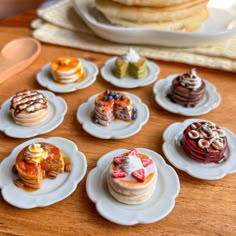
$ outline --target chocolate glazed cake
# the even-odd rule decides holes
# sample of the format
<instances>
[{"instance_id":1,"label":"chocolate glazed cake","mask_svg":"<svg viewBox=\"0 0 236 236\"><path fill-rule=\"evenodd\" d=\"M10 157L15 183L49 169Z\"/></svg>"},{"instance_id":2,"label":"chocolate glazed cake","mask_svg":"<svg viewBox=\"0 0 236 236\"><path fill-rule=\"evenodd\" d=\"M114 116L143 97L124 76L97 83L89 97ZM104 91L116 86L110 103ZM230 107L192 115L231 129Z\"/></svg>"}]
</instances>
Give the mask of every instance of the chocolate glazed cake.
<instances>
[{"instance_id":1,"label":"chocolate glazed cake","mask_svg":"<svg viewBox=\"0 0 236 236\"><path fill-rule=\"evenodd\" d=\"M202 99L205 93L206 87L205 83L201 78L197 76L195 68L191 70L193 71L190 71L184 74L180 75L173 79L169 96L173 102L174 102L186 107L195 107Z\"/></svg>"}]
</instances>

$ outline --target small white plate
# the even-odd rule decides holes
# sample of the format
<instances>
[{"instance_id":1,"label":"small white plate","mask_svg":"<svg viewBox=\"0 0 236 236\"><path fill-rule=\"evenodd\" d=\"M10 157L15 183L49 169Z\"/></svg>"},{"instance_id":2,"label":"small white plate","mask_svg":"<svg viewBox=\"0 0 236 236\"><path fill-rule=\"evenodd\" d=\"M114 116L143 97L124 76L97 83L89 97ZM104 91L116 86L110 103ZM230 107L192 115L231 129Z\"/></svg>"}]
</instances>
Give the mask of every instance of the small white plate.
<instances>
[{"instance_id":1,"label":"small white plate","mask_svg":"<svg viewBox=\"0 0 236 236\"><path fill-rule=\"evenodd\" d=\"M136 119L129 122L124 121L117 119L113 121L108 126L104 126L99 124L95 124L92 120L92 115L94 111L94 103L96 98L99 94L94 95L88 99L88 101L82 104L78 107L77 114L77 118L78 122L82 124L83 129L92 136L103 139L121 139L130 137L139 132L144 124L146 124L149 118L149 110L147 106L143 103L140 98L130 93L125 92L131 99L134 105L137 110L138 115Z\"/></svg>"},{"instance_id":2,"label":"small white plate","mask_svg":"<svg viewBox=\"0 0 236 236\"><path fill-rule=\"evenodd\" d=\"M21 125L16 124L11 116L10 111L9 113L10 103L12 98L10 98L4 102L1 106L0 111L0 131L3 131L7 136L15 138L28 138L47 133L58 127L62 122L67 111L67 105L63 98L56 96L51 92L44 90L37 90L47 97L48 101L49 111L49 115L47 119L41 123L37 125L29 127L19 126Z\"/></svg>"},{"instance_id":3,"label":"small white plate","mask_svg":"<svg viewBox=\"0 0 236 236\"><path fill-rule=\"evenodd\" d=\"M174 74L156 82L153 88L153 91L155 95L155 99L156 101L161 107L170 112L179 114L187 116L196 116L205 114L209 112L218 106L221 102L221 97L219 93L217 92L215 87L209 82L205 80L204 81L206 85L206 92L202 100L194 107L185 107L179 104L175 103L168 97L167 96L169 93L171 85L172 80L178 75Z\"/></svg>"},{"instance_id":4,"label":"small white plate","mask_svg":"<svg viewBox=\"0 0 236 236\"><path fill-rule=\"evenodd\" d=\"M96 9L95 4L95 0L73 0L73 5L75 10L92 31L100 37L113 42L137 45L141 44L146 45L155 45L175 47L193 47L212 44L228 38L236 33L235 23L232 28L228 26L235 19L236 11L236 4L232 2L227 8L216 8L213 6L209 7L209 14L208 19L204 22L199 30L195 32L172 31L137 27L122 27L113 25L106 20Z\"/></svg>"},{"instance_id":5,"label":"small white plate","mask_svg":"<svg viewBox=\"0 0 236 236\"><path fill-rule=\"evenodd\" d=\"M60 93L65 93L72 92L86 88L95 82L97 74L98 74L98 70L97 66L93 63L84 59L80 58L79 59L83 66L86 73L86 77L83 81L66 84L62 84L55 82L51 74L50 69L50 63L49 63L42 67L42 69L37 73L36 78L38 83L42 86L52 91Z\"/></svg>"},{"instance_id":6,"label":"small white plate","mask_svg":"<svg viewBox=\"0 0 236 236\"><path fill-rule=\"evenodd\" d=\"M173 168L165 163L164 159L157 153L148 149L142 148L137 148L138 151L146 154L152 157L157 166L158 176L156 188L152 196L144 203L135 205L130 205L119 202L111 196L108 190L106 179L108 168L113 159L113 157L128 151L127 149L117 149L106 154L99 159L96 167L89 172L86 182L86 191L91 201L95 203L97 211L105 218L110 221L118 224L125 225L146 224L155 222L160 220L167 216L172 210L175 204L175 199L178 195L180 191L180 185L178 176Z\"/></svg>"},{"instance_id":7,"label":"small white plate","mask_svg":"<svg viewBox=\"0 0 236 236\"><path fill-rule=\"evenodd\" d=\"M173 123L164 131L163 136L164 143L163 144L163 151L167 159L176 167L186 172L190 175L196 178L207 180L213 180L223 178L225 175L235 173L236 171L236 161L235 157L236 149L236 136L232 132L227 129L221 127L225 132L227 137L228 143L228 147L226 152L227 160L219 164L211 163L204 164L189 158L182 148L180 142L183 136L183 132L186 127L191 123L199 121L204 121L199 119L189 119L181 123Z\"/></svg>"},{"instance_id":8,"label":"small white plate","mask_svg":"<svg viewBox=\"0 0 236 236\"><path fill-rule=\"evenodd\" d=\"M125 88L133 88L146 86L154 82L158 77L159 71L160 73L160 69L157 64L151 61L147 60L147 72L145 76L139 79L136 79L128 75L124 78L120 79L113 75L112 71L114 68L114 64L117 57L113 57L107 61L101 69L101 74L104 79L105 80L118 87Z\"/></svg>"},{"instance_id":9,"label":"small white plate","mask_svg":"<svg viewBox=\"0 0 236 236\"><path fill-rule=\"evenodd\" d=\"M63 138L57 137L52 137L47 139L40 138L36 138L23 143L16 147L11 153L11 154L2 161L0 167L0 172L1 176L0 183L1 192L4 199L10 204L19 208L28 209L38 207L44 207L53 204L62 200L69 196L73 192L76 190L77 184L81 181L85 174L87 169L87 163L85 155L78 150L76 145L71 141ZM69 157L72 164L72 171L63 173L58 175L57 178L52 180L48 179L43 180L42 185L40 189L32 192L28 192L14 185L14 180L18 178L17 175L12 173L12 167L15 163L16 156L25 146L30 144L34 142L47 142L56 145L62 152L64 156Z\"/></svg>"}]
</instances>

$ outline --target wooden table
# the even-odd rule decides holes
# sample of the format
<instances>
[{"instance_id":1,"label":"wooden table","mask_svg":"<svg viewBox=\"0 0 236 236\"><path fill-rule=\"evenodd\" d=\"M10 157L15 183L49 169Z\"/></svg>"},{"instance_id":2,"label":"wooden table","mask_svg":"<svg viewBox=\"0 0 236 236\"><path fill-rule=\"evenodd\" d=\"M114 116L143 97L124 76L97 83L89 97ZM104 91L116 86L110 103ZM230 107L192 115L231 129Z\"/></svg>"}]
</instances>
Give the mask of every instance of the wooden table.
<instances>
[{"instance_id":1,"label":"wooden table","mask_svg":"<svg viewBox=\"0 0 236 236\"><path fill-rule=\"evenodd\" d=\"M103 80L99 74L96 82L86 89L71 93L58 95L64 98L68 106L68 111L62 124L56 129L47 134L39 136L45 138L59 136L72 140L86 156L88 165L87 172L83 180L79 184L75 192L62 201L47 207L27 210L17 208L4 201L0 194L0 235L144 235L228 235L236 235L236 174L231 174L222 179L213 181L205 181L194 178L186 173L175 168L181 182L181 190L173 210L167 217L156 223L126 227L108 221L98 214L94 205L87 196L85 186L87 175L91 169L95 167L98 160L103 154L118 148L127 148L142 147L150 149L164 156L162 149L162 133L172 122L181 122L189 117L169 113L156 104L152 90L153 84L142 88L127 90L140 97L150 110L150 119L140 132L134 136L123 140L104 140L95 138L86 133L76 119L76 113L78 106L86 101L90 96L107 88L118 89ZM43 43L41 55L29 68L15 76L0 86L0 104L20 90L28 88L33 89L44 89L36 82L35 75L43 65L60 56L78 56L93 61L100 68L110 56L102 54L51 45ZM197 68L199 75L214 84L222 97L222 102L218 108L205 115L197 117L213 121L223 127L227 128L236 134L236 102L235 95L236 83L235 74L226 72L203 68ZM0 22L0 47L10 40L19 37L30 36L32 32L29 26L30 21L35 17L35 12L28 12L23 14ZM0 161L9 155L12 149L28 139L17 139L8 137L0 132ZM159 78L175 73L182 73L189 70L192 66L170 62L156 61L162 69Z\"/></svg>"}]
</instances>

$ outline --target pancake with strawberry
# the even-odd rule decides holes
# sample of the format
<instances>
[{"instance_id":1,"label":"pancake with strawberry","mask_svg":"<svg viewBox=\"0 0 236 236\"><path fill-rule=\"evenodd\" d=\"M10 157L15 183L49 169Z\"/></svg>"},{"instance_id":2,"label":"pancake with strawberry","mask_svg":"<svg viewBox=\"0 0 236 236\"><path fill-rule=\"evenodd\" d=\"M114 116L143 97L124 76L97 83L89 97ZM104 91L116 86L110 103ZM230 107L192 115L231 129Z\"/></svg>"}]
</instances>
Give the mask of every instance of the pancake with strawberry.
<instances>
[{"instance_id":1,"label":"pancake with strawberry","mask_svg":"<svg viewBox=\"0 0 236 236\"><path fill-rule=\"evenodd\" d=\"M183 149L189 157L197 161L205 163L219 163L227 159L225 154L227 147L227 138L225 132L218 126L211 122L206 122L195 122L191 124L185 129L183 133L183 137L181 141L181 145Z\"/></svg>"},{"instance_id":2,"label":"pancake with strawberry","mask_svg":"<svg viewBox=\"0 0 236 236\"><path fill-rule=\"evenodd\" d=\"M123 203L130 204L137 204L142 203L148 200L152 195L155 189L158 174L155 162L153 161L151 157L144 153L140 153L135 149L115 157L110 165L107 177L108 188L111 195L117 200Z\"/></svg>"}]
</instances>

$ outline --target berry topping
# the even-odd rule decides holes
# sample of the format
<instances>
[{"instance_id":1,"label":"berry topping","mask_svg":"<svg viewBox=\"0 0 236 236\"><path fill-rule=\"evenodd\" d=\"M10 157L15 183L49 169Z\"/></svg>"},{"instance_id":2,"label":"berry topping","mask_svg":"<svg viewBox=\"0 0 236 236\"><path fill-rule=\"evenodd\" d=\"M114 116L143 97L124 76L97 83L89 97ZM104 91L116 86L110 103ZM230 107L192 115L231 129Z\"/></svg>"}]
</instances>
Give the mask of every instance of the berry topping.
<instances>
[{"instance_id":1,"label":"berry topping","mask_svg":"<svg viewBox=\"0 0 236 236\"><path fill-rule=\"evenodd\" d=\"M138 155L138 151L135 149L131 149L133 150L129 151L127 155L130 156L128 155L137 156Z\"/></svg>"},{"instance_id":2,"label":"berry topping","mask_svg":"<svg viewBox=\"0 0 236 236\"><path fill-rule=\"evenodd\" d=\"M100 101L97 105L99 106L97 107L102 107L103 105L102 101L101 103Z\"/></svg>"},{"instance_id":3,"label":"berry topping","mask_svg":"<svg viewBox=\"0 0 236 236\"><path fill-rule=\"evenodd\" d=\"M145 181L145 176L144 169L140 169L132 172L132 176L138 180L136 181L143 182Z\"/></svg>"},{"instance_id":4,"label":"berry topping","mask_svg":"<svg viewBox=\"0 0 236 236\"><path fill-rule=\"evenodd\" d=\"M122 178L127 176L127 173L121 168L119 168L115 170L113 174L112 173L113 178Z\"/></svg>"},{"instance_id":5,"label":"berry topping","mask_svg":"<svg viewBox=\"0 0 236 236\"><path fill-rule=\"evenodd\" d=\"M196 139L200 137L199 132L195 130L191 130L188 132L188 136L192 139Z\"/></svg>"},{"instance_id":6,"label":"berry topping","mask_svg":"<svg viewBox=\"0 0 236 236\"><path fill-rule=\"evenodd\" d=\"M132 120L135 120L137 117L137 113L133 113L132 116Z\"/></svg>"},{"instance_id":7,"label":"berry topping","mask_svg":"<svg viewBox=\"0 0 236 236\"><path fill-rule=\"evenodd\" d=\"M109 94L110 92L109 88L108 90L107 88L105 91L106 94Z\"/></svg>"},{"instance_id":8,"label":"berry topping","mask_svg":"<svg viewBox=\"0 0 236 236\"><path fill-rule=\"evenodd\" d=\"M112 101L113 100L113 96L111 95L109 95L108 98L109 101Z\"/></svg>"},{"instance_id":9,"label":"berry topping","mask_svg":"<svg viewBox=\"0 0 236 236\"><path fill-rule=\"evenodd\" d=\"M93 120L92 118L93 123L98 124L99 122L99 120L98 119L94 117Z\"/></svg>"},{"instance_id":10,"label":"berry topping","mask_svg":"<svg viewBox=\"0 0 236 236\"><path fill-rule=\"evenodd\" d=\"M120 155L122 156L117 156L113 158L113 160L114 164L119 165L123 163L126 158L126 156L124 155Z\"/></svg>"},{"instance_id":11,"label":"berry topping","mask_svg":"<svg viewBox=\"0 0 236 236\"><path fill-rule=\"evenodd\" d=\"M108 99L107 95L106 97L105 95L102 100L105 101L109 100Z\"/></svg>"},{"instance_id":12,"label":"berry topping","mask_svg":"<svg viewBox=\"0 0 236 236\"><path fill-rule=\"evenodd\" d=\"M148 158L142 158L141 160L144 167L146 167L152 164L154 162L150 159Z\"/></svg>"},{"instance_id":13,"label":"berry topping","mask_svg":"<svg viewBox=\"0 0 236 236\"><path fill-rule=\"evenodd\" d=\"M124 101L126 98L126 96L122 95L120 98L120 100Z\"/></svg>"},{"instance_id":14,"label":"berry topping","mask_svg":"<svg viewBox=\"0 0 236 236\"><path fill-rule=\"evenodd\" d=\"M120 98L120 94L118 93L117 92L114 96L115 101L116 100Z\"/></svg>"}]
</instances>

